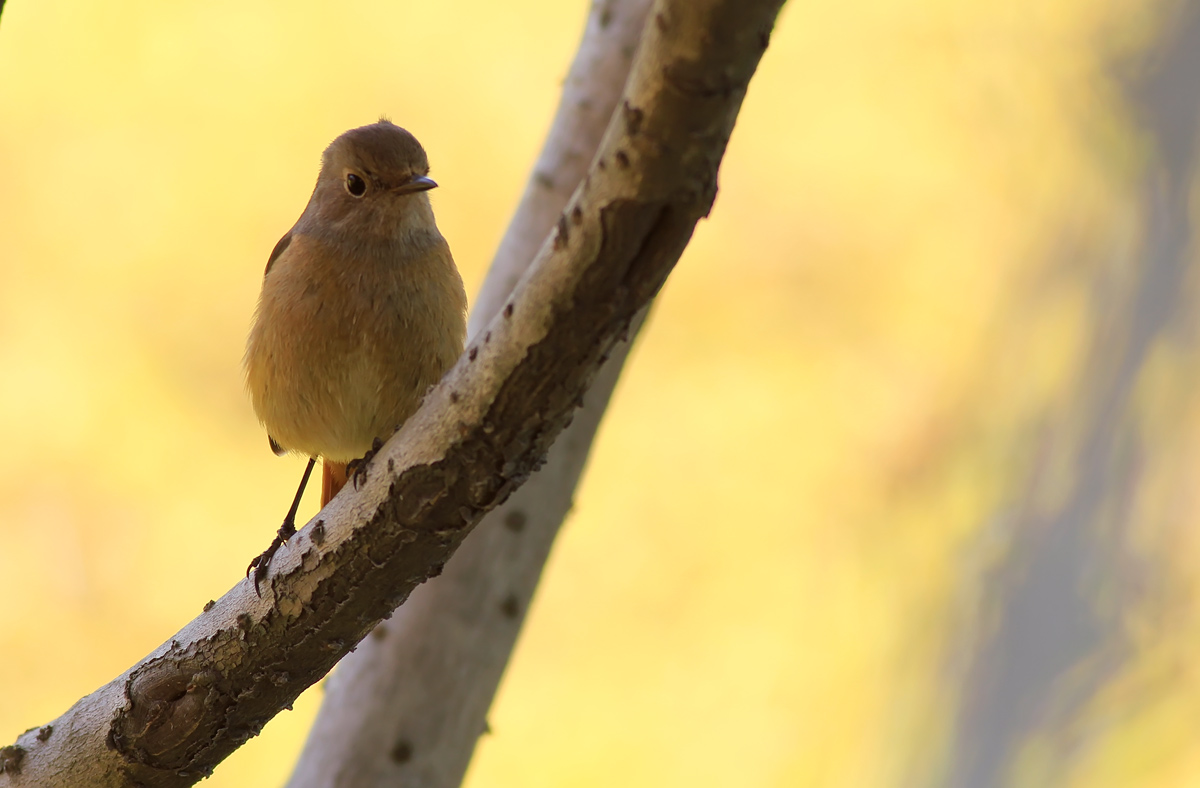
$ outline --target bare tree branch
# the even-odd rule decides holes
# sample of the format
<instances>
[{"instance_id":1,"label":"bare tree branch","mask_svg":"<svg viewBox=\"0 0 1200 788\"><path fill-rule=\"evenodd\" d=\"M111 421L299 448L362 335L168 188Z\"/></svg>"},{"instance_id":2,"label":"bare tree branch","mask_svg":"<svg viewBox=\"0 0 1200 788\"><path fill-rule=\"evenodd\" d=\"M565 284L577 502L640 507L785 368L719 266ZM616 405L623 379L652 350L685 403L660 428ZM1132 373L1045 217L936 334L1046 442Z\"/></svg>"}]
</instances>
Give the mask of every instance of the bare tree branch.
<instances>
[{"instance_id":1,"label":"bare tree branch","mask_svg":"<svg viewBox=\"0 0 1200 788\"><path fill-rule=\"evenodd\" d=\"M261 599L245 580L137 666L85 698L41 733L32 729L3 751L0 786L184 786L194 784L329 670L422 582L437 573L471 528L535 471L618 340L660 287L715 197L717 171L750 78L758 63L783 0L662 0L651 16L619 112L614 115L594 164L513 295L416 413L377 455L362 489L337 498L278 554Z\"/></svg>"},{"instance_id":2,"label":"bare tree branch","mask_svg":"<svg viewBox=\"0 0 1200 788\"><path fill-rule=\"evenodd\" d=\"M587 172L624 89L652 0L594 0L579 48L563 86L563 94L545 144L529 180L517 210L498 249L470 317L468 334L474 337L499 311L522 275L528 269L558 217Z\"/></svg>"},{"instance_id":3,"label":"bare tree branch","mask_svg":"<svg viewBox=\"0 0 1200 788\"><path fill-rule=\"evenodd\" d=\"M327 684L320 711L289 782L289 788L318 788L334 784L348 788L385 785L456 786L461 783L556 534L568 512L598 426L624 363L630 342L620 342L604 366L571 424L555 442L545 465L506 502L489 513L449 561L444 574L419 587L394 616L341 662ZM596 0L592 8L548 138L471 314L471 335L475 335L500 310L584 176L620 99L651 4L650 0Z\"/></svg>"}]
</instances>

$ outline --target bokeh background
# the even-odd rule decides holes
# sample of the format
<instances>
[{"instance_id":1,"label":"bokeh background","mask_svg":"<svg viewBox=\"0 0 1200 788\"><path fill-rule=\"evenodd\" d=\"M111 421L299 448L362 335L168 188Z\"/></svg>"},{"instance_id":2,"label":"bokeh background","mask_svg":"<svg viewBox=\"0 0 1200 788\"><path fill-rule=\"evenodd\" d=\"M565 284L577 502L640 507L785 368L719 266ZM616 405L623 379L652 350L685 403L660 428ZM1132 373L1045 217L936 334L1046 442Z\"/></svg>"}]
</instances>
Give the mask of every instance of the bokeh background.
<instances>
[{"instance_id":1,"label":"bokeh background","mask_svg":"<svg viewBox=\"0 0 1200 788\"><path fill-rule=\"evenodd\" d=\"M1200 784L1200 667L1200 454L1195 261L1189 235L1200 62L1200 29L1179 2L791 0L752 86L721 172L721 194L662 294L622 381L467 780L469 786L1179 786ZM435 210L473 294L515 205L550 119L587 10L585 1L357 0L342 3L11 0L0 27L0 742L51 719L150 651L237 581L276 529L303 463L272 456L242 389L240 358L266 255L306 204L323 146L341 131L386 114L422 139L433 162ZM219 768L207 786L281 785L320 701L318 685Z\"/></svg>"}]
</instances>

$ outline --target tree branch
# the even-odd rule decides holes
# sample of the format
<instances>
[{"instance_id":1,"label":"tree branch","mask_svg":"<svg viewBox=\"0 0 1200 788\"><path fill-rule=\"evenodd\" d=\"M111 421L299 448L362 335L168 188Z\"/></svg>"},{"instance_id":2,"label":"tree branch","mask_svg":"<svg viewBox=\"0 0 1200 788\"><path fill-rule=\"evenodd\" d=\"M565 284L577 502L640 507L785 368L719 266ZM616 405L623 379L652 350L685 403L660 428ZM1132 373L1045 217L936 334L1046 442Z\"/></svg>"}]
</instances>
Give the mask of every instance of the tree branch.
<instances>
[{"instance_id":1,"label":"tree branch","mask_svg":"<svg viewBox=\"0 0 1200 788\"><path fill-rule=\"evenodd\" d=\"M630 342L618 343L569 427L556 440L543 467L506 502L489 513L455 553L444 574L419 587L393 617L342 661L327 683L320 710L288 784L290 788L366 788L385 785L456 786L461 783L555 537L569 509L598 426L624 362ZM651 0L595 0L578 51L567 78L556 116L520 203L474 305L470 323L473 336L502 308L514 285L530 264L585 174L622 94L651 4ZM629 331L635 335L641 319Z\"/></svg>"},{"instance_id":2,"label":"tree branch","mask_svg":"<svg viewBox=\"0 0 1200 788\"><path fill-rule=\"evenodd\" d=\"M8 749L0 786L191 786L322 676L427 578L436 574L471 528L536 470L615 344L660 287L715 197L717 170L748 83L765 48L782 0L662 0L651 17L620 110L612 120L593 166L514 294L414 415L377 456L362 490L338 497L277 555L261 599L246 580L131 670L77 703L43 735L29 731Z\"/></svg>"},{"instance_id":3,"label":"tree branch","mask_svg":"<svg viewBox=\"0 0 1200 788\"><path fill-rule=\"evenodd\" d=\"M497 314L523 274L528 270L551 229L588 170L627 82L652 0L594 0L579 48L563 86L563 94L545 144L529 180L517 210L499 246L471 314L468 333L473 337Z\"/></svg>"}]
</instances>

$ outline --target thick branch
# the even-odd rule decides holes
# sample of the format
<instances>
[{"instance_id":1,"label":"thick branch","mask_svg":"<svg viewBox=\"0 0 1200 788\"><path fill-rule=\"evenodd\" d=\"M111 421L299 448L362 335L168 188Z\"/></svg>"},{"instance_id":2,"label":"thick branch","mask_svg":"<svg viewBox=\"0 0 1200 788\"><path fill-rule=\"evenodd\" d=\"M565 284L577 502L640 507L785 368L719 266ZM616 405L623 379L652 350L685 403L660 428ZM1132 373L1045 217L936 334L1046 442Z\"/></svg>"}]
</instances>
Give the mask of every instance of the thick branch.
<instances>
[{"instance_id":1,"label":"thick branch","mask_svg":"<svg viewBox=\"0 0 1200 788\"><path fill-rule=\"evenodd\" d=\"M622 103L587 178L558 222L556 232L511 298L415 414L375 458L368 482L356 493L339 496L277 556L261 599L244 580L149 658L75 705L42 737L32 730L18 739L19 764L0 773L0 786L181 786L193 784L326 672L426 579L436 574L469 530L537 468L613 346L664 281L715 196L717 169L748 83L761 56L782 0L666 0L655 8Z\"/></svg>"},{"instance_id":2,"label":"thick branch","mask_svg":"<svg viewBox=\"0 0 1200 788\"><path fill-rule=\"evenodd\" d=\"M488 514L449 561L444 574L417 588L391 621L382 624L345 659L325 687L321 707L289 783L289 788L369 788L401 784L435 788L456 786L461 783L557 532L567 514L597 428L630 346L624 341L615 348L571 424L554 443L545 465L507 501ZM620 99L651 4L650 0L595 0L580 45L564 86L558 111L522 199L475 302L470 323L473 336L501 309L585 174Z\"/></svg>"},{"instance_id":3,"label":"thick branch","mask_svg":"<svg viewBox=\"0 0 1200 788\"><path fill-rule=\"evenodd\" d=\"M588 170L624 89L652 0L594 0L580 46L563 86L563 94L545 144L533 170L517 210L498 249L470 316L469 333L472 337L498 313L522 275L527 271L551 229Z\"/></svg>"}]
</instances>

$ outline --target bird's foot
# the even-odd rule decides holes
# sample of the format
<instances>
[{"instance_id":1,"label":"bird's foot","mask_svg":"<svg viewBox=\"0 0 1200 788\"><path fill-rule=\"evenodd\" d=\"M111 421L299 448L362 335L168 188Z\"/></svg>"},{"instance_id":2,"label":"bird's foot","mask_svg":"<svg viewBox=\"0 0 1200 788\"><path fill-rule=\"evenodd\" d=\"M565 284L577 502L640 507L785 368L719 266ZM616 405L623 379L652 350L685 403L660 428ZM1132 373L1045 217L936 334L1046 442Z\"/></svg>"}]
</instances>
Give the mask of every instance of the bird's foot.
<instances>
[{"instance_id":1,"label":"bird's foot","mask_svg":"<svg viewBox=\"0 0 1200 788\"><path fill-rule=\"evenodd\" d=\"M366 481L368 474L368 467L374 457L382 447L383 443L381 439L375 438L373 440L371 449L361 458L348 462L346 468L347 478L352 480L355 490L359 489L360 483Z\"/></svg>"},{"instance_id":2,"label":"bird's foot","mask_svg":"<svg viewBox=\"0 0 1200 788\"><path fill-rule=\"evenodd\" d=\"M294 519L289 517L282 524L271 544L264 552L252 560L247 569L247 578L253 571L253 581L256 594L261 597L260 584L266 578L270 561L281 546L296 533Z\"/></svg>"}]
</instances>

